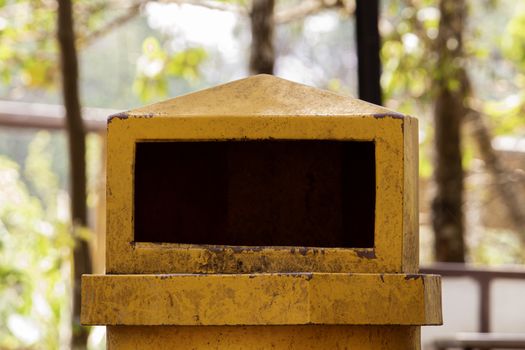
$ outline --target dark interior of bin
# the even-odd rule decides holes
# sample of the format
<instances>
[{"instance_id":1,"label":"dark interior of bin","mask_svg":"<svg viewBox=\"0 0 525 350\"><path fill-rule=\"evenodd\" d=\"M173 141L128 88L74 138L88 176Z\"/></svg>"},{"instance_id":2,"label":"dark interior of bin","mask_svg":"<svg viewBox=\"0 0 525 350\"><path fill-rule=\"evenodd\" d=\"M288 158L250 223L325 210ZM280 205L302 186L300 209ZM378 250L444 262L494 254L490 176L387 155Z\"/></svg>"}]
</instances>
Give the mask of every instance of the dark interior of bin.
<instances>
[{"instance_id":1,"label":"dark interior of bin","mask_svg":"<svg viewBox=\"0 0 525 350\"><path fill-rule=\"evenodd\" d=\"M375 189L375 146L373 142L315 140L272 140L242 141L140 142L136 144L134 188L134 225L136 242L159 242L207 245L340 247L357 248L374 246Z\"/></svg>"}]
</instances>

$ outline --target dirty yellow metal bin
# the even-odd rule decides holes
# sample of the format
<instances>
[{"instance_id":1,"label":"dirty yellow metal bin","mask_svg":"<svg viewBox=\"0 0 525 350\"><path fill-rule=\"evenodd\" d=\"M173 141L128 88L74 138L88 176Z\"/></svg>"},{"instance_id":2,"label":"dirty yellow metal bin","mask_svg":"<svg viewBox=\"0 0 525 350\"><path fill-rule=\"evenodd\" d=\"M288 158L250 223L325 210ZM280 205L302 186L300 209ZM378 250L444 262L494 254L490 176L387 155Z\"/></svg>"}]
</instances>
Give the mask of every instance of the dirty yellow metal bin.
<instances>
[{"instance_id":1,"label":"dirty yellow metal bin","mask_svg":"<svg viewBox=\"0 0 525 350\"><path fill-rule=\"evenodd\" d=\"M82 322L86 325L107 325L108 349L420 349L420 326L442 324L440 277L418 274L417 120L365 102L265 75L259 75L113 116L108 121L107 236L106 274L82 276Z\"/></svg>"}]
</instances>

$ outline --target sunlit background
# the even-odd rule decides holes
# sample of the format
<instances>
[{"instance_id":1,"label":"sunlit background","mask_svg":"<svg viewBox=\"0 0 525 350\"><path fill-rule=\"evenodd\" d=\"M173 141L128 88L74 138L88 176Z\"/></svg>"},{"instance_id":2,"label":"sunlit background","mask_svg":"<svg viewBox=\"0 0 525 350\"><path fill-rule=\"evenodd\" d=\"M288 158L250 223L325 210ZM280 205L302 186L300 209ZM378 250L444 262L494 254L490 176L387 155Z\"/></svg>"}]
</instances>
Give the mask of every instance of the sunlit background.
<instances>
[{"instance_id":1,"label":"sunlit background","mask_svg":"<svg viewBox=\"0 0 525 350\"><path fill-rule=\"evenodd\" d=\"M72 251L74 240L71 234L67 139L59 121L63 116L56 25L57 2L50 0L2 0L0 4L0 349L68 349L71 335ZM249 0L215 1L172 1L76 0L74 10L80 71L79 80L81 100L88 129L86 158L88 182L89 227L75 233L90 243L94 272L104 272L105 119L107 115L233 80L249 75L251 37ZM497 175L480 149L476 123L466 118L462 128L462 162L465 173L465 193L462 207L465 218L465 259L469 264L506 269L525 264L525 226L519 227L501 187L511 188L518 201L513 210L525 216L525 2L506 0L467 1L468 15L463 26L463 54L453 63L467 72L471 87L464 102L483 118L500 171ZM436 100L435 83L443 69L438 63L442 48L435 43L439 33L440 12L438 0L381 0L380 19L383 104L390 108L420 118L420 204L421 264L430 267L435 261L431 206L435 186L433 180L435 161L433 116ZM275 3L275 75L349 96L358 96L354 1L318 1L319 6L310 11L300 11L307 1L282 0ZM478 289L472 278L454 279L444 285L445 326L423 333L424 344L429 347L434 337L455 332L478 330ZM492 329L502 332L525 332L525 274L521 280L504 280L492 286ZM104 349L104 328L94 327L89 338L89 349ZM459 43L448 39L446 49L453 51ZM448 81L453 91L462 82L452 79Z\"/></svg>"}]
</instances>

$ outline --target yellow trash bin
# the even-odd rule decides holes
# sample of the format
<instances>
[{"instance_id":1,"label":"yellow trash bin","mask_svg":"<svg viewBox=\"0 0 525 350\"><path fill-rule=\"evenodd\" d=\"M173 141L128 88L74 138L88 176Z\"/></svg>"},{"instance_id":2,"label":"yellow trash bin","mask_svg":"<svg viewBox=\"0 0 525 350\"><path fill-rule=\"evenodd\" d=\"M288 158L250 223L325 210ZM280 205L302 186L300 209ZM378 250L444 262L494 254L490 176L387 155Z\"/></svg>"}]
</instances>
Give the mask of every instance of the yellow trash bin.
<instances>
[{"instance_id":1,"label":"yellow trash bin","mask_svg":"<svg viewBox=\"0 0 525 350\"><path fill-rule=\"evenodd\" d=\"M82 276L82 322L86 325L107 325L108 349L420 349L420 326L442 324L440 277L418 274L418 207L417 198L418 161L417 120L375 105L266 75L259 75L112 116L108 121L106 274Z\"/></svg>"}]
</instances>

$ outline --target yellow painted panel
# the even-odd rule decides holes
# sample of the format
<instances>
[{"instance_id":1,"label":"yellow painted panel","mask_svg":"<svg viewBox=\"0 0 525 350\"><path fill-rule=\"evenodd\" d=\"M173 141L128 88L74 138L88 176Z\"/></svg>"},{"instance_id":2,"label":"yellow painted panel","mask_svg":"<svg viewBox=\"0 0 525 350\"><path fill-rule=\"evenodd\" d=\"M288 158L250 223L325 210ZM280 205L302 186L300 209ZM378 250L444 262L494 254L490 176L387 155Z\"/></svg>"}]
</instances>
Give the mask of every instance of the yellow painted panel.
<instances>
[{"instance_id":1,"label":"yellow painted panel","mask_svg":"<svg viewBox=\"0 0 525 350\"><path fill-rule=\"evenodd\" d=\"M403 249L404 235L415 235L411 225L404 224L405 212L414 210L414 202L403 203L406 182L405 175L404 163L411 155L404 151L404 118L364 116L359 117L323 116L271 117L250 116L246 117L187 117L114 119L109 125L108 138L108 178L107 201L108 218L107 233L107 273L234 273L277 272L416 272L417 252L413 249ZM135 142L139 140L197 140L264 139L287 139L368 140L376 143L376 196L375 247L371 249L353 249L297 247L258 247L254 249L247 247L209 247L190 245L133 243L133 169Z\"/></svg>"},{"instance_id":2,"label":"yellow painted panel","mask_svg":"<svg viewBox=\"0 0 525 350\"><path fill-rule=\"evenodd\" d=\"M308 326L206 326L202 327L182 326L159 326L155 327L141 326L114 326L108 327L108 350L145 350L152 349L156 350L189 349L197 350L214 349L241 350L247 349L260 350L274 349L281 350L420 350L420 329L416 326L318 326L310 325Z\"/></svg>"},{"instance_id":3,"label":"yellow painted panel","mask_svg":"<svg viewBox=\"0 0 525 350\"><path fill-rule=\"evenodd\" d=\"M96 275L84 276L82 282L82 323L89 325L275 325L330 324L420 325L441 323L440 285L438 276L391 274L343 274L303 273L299 274L207 275Z\"/></svg>"},{"instance_id":4,"label":"yellow painted panel","mask_svg":"<svg viewBox=\"0 0 525 350\"><path fill-rule=\"evenodd\" d=\"M413 325L433 325L442 323L441 312L440 277L431 275L375 274L323 274L313 278L310 284L309 296L310 300L310 322L316 324L367 324L382 325L386 324Z\"/></svg>"}]
</instances>

